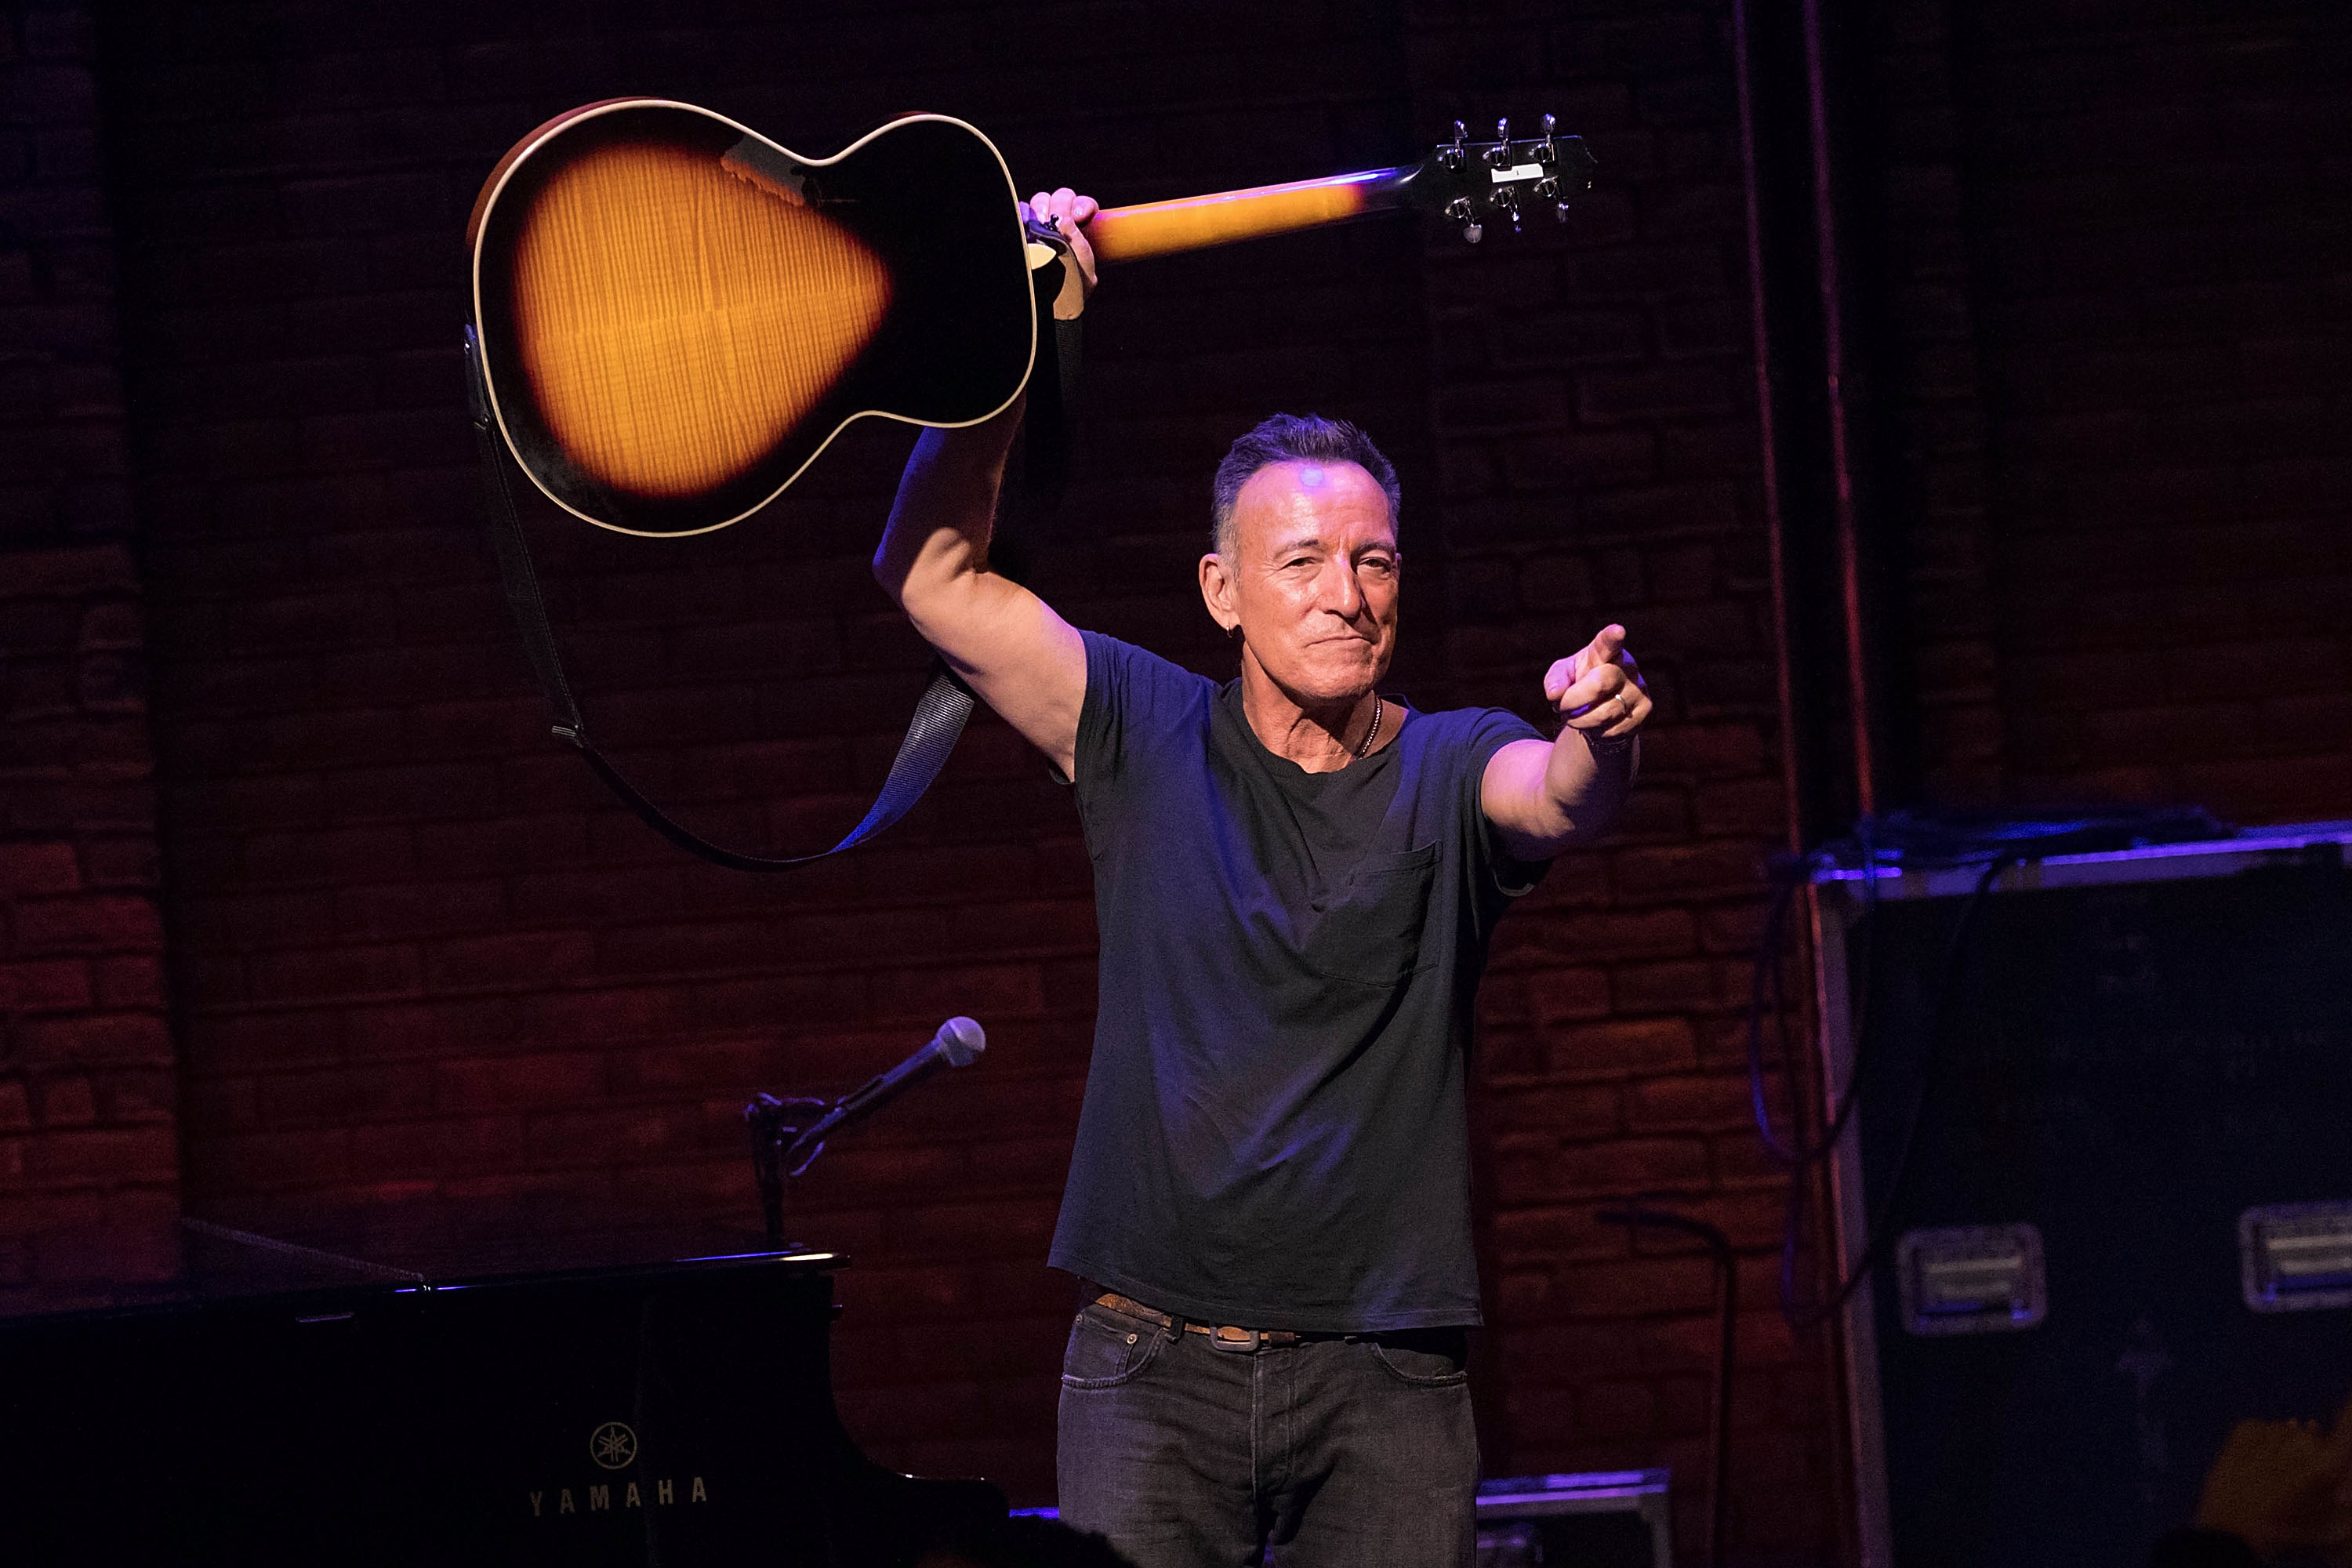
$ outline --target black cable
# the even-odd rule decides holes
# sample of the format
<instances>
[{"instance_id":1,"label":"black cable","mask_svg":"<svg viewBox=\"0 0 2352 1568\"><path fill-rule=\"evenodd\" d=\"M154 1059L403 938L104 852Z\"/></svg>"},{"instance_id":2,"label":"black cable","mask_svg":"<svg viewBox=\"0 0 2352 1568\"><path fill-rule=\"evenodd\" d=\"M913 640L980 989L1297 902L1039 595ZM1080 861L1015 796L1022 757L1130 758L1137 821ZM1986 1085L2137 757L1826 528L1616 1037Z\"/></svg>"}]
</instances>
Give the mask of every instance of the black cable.
<instances>
[{"instance_id":1,"label":"black cable","mask_svg":"<svg viewBox=\"0 0 2352 1568\"><path fill-rule=\"evenodd\" d=\"M1876 857L1867 819L1855 829L1861 849L1864 913L1853 928L1853 946L1862 955L1853 968L1861 977L1852 1031L1856 1049L1847 1085L1820 1139L1808 1148L1798 1127L1785 1142L1772 1126L1765 1082L1762 1032L1767 1014L1773 1017L1784 1083L1795 1084L1794 1048L1790 1038L1783 960L1787 921L1800 888L1828 858L1828 851L1793 862L1776 893L1759 944L1759 953L1752 980L1747 1040L1751 1110L1761 1141L1773 1156L1798 1173L1832 1152L1858 1103L1858 1088L1870 1055L1869 1001L1872 989L1875 929L1880 902Z\"/></svg>"},{"instance_id":2,"label":"black cable","mask_svg":"<svg viewBox=\"0 0 2352 1568\"><path fill-rule=\"evenodd\" d=\"M1841 1310L1875 1268L1893 1237L1905 1184L1910 1173L1949 1020L1955 1010L1950 1006L1975 924L2001 870L2025 858L2013 852L1998 855L1984 867L1946 946L1936 991L1927 1011L1926 1042L1893 1170L1876 1215L1866 1226L1864 1244L1850 1275L1845 1275L1826 1300L1801 1307L1796 1297L1795 1267L1801 1238L1803 1195L1802 1169L1792 1171L1780 1277L1780 1293L1784 1318L1797 1331L1812 1327Z\"/></svg>"}]
</instances>

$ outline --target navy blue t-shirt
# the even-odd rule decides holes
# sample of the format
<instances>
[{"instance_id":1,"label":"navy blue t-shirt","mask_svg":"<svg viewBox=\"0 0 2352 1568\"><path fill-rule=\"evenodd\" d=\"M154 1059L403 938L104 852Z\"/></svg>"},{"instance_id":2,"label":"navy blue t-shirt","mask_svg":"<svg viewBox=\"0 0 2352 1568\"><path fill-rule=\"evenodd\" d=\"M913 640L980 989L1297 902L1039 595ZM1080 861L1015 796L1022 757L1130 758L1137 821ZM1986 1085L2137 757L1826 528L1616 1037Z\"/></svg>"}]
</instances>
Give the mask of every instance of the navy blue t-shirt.
<instances>
[{"instance_id":1,"label":"navy blue t-shirt","mask_svg":"<svg viewBox=\"0 0 2352 1568\"><path fill-rule=\"evenodd\" d=\"M1495 921L1544 870L1505 854L1479 806L1484 768L1497 748L1537 732L1503 710L1411 711L1391 743L1336 773L1309 773L1264 748L1244 720L1236 682L1221 687L1141 649L1091 632L1073 778L1094 868L1101 954L1098 1018L1078 1136L1050 1262L1163 1310L1213 1321L1314 1331L1364 1331L1477 1323L1478 1292L1471 1233L1465 1070L1473 1003Z\"/></svg>"}]
</instances>

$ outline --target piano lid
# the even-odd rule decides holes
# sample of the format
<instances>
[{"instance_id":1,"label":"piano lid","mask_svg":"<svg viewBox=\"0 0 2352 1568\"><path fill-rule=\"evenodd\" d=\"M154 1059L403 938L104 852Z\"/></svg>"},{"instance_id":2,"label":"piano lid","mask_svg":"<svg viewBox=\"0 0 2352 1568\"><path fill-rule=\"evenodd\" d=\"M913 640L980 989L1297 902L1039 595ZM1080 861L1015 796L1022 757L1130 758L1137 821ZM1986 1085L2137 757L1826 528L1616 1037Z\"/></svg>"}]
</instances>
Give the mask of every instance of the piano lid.
<instances>
[{"instance_id":1,"label":"piano lid","mask_svg":"<svg viewBox=\"0 0 2352 1568\"><path fill-rule=\"evenodd\" d=\"M178 1226L179 1268L173 1277L92 1288L85 1284L54 1299L25 1298L0 1323L77 1313L183 1309L257 1297L343 1291L444 1289L526 1279L584 1278L767 1264L821 1270L846 1261L832 1252L772 1242L751 1227L591 1213L575 1205L494 1204L436 1197L332 1209L226 1211L184 1217Z\"/></svg>"}]
</instances>

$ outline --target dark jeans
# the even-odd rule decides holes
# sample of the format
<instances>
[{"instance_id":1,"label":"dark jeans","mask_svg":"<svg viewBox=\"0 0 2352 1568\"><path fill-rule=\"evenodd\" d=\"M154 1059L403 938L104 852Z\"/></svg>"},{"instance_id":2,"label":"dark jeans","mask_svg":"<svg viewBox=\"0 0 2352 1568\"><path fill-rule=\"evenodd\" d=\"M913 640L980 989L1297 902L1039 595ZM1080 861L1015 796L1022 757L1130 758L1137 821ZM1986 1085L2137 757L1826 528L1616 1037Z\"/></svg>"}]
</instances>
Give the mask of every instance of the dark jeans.
<instances>
[{"instance_id":1,"label":"dark jeans","mask_svg":"<svg viewBox=\"0 0 2352 1568\"><path fill-rule=\"evenodd\" d=\"M1244 1352L1216 1346L1206 1334L1181 1331L1090 1303L1079 1312L1066 1349L1059 1413L1058 1488L1062 1520L1103 1534L1140 1568L1459 1568L1473 1563L1478 1458L1460 1331L1317 1341Z\"/></svg>"}]
</instances>

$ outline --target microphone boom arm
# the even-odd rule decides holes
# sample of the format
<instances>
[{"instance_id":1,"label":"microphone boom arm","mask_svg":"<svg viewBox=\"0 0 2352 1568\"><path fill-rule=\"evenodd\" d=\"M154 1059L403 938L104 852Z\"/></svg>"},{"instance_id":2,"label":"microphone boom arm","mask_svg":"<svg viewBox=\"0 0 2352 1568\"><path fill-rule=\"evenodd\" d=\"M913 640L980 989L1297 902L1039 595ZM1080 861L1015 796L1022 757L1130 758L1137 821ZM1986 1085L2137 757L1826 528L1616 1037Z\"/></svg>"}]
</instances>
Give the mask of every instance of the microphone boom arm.
<instances>
[{"instance_id":1,"label":"microphone boom arm","mask_svg":"<svg viewBox=\"0 0 2352 1568\"><path fill-rule=\"evenodd\" d=\"M771 1241L782 1242L784 1179L802 1175L824 1151L825 1138L843 1126L866 1116L915 1083L944 1067L963 1067L977 1059L985 1048L984 1030L971 1018L957 1016L941 1026L929 1044L902 1062L829 1105L822 1100L797 1097L782 1099L761 1092L744 1108L743 1116L751 1133L755 1180L761 1194L766 1232ZM785 1120L822 1107L822 1115L806 1125L787 1125Z\"/></svg>"}]
</instances>

